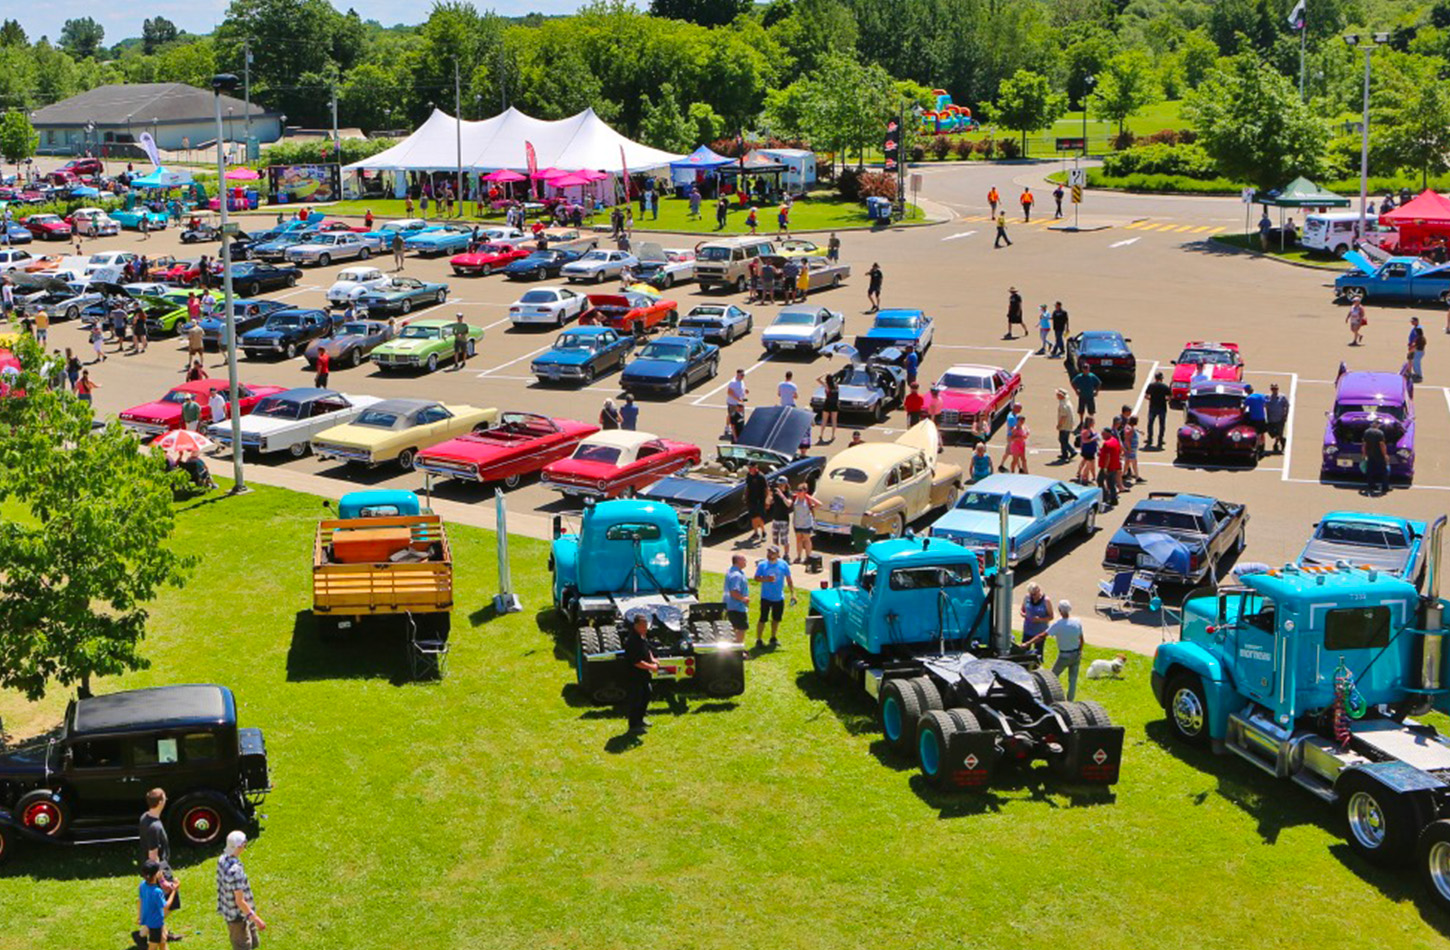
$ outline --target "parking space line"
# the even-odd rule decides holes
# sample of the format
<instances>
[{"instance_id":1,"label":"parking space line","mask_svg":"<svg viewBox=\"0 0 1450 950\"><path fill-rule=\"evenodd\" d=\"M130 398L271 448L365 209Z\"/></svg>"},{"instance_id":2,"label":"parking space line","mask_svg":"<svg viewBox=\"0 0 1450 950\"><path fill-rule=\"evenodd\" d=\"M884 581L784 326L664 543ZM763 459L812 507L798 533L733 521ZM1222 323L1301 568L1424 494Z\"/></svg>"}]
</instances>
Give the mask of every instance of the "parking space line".
<instances>
[{"instance_id":1,"label":"parking space line","mask_svg":"<svg viewBox=\"0 0 1450 950\"><path fill-rule=\"evenodd\" d=\"M1288 415L1284 424L1284 448L1282 458L1282 481L1288 481L1292 454L1294 415L1297 403L1297 390L1298 378L1297 374L1291 374L1288 399L1289 403Z\"/></svg>"},{"instance_id":2,"label":"parking space line","mask_svg":"<svg viewBox=\"0 0 1450 950\"><path fill-rule=\"evenodd\" d=\"M1152 380L1160 365L1159 361L1155 360L1145 377L1142 385L1139 390L1133 409L1133 415L1139 415L1146 391L1147 387Z\"/></svg>"},{"instance_id":3,"label":"parking space line","mask_svg":"<svg viewBox=\"0 0 1450 950\"><path fill-rule=\"evenodd\" d=\"M1035 352L1031 350L1027 350L1022 357L1011 371L1014 374L1018 374L1027 361L1031 359Z\"/></svg>"},{"instance_id":4,"label":"parking space line","mask_svg":"<svg viewBox=\"0 0 1450 950\"><path fill-rule=\"evenodd\" d=\"M694 405L700 405L708 398L725 389L734 378L733 371L725 382L699 396L689 404ZM770 361L772 356L766 355L745 370L747 376L762 365ZM768 401L758 405L771 405Z\"/></svg>"},{"instance_id":5,"label":"parking space line","mask_svg":"<svg viewBox=\"0 0 1450 950\"><path fill-rule=\"evenodd\" d=\"M271 299L282 300L303 293L323 289L318 285L302 285L283 293L274 295Z\"/></svg>"},{"instance_id":6,"label":"parking space line","mask_svg":"<svg viewBox=\"0 0 1450 950\"><path fill-rule=\"evenodd\" d=\"M1364 487L1364 482L1340 480L1328 480L1297 478L1289 478L1284 481L1297 484L1317 485L1329 487L1343 488ZM1408 484L1410 485L1398 485L1393 488L1394 491L1418 490L1441 491L1450 491L1450 485Z\"/></svg>"},{"instance_id":7,"label":"parking space line","mask_svg":"<svg viewBox=\"0 0 1450 950\"><path fill-rule=\"evenodd\" d=\"M486 370L478 374L478 378L482 378L487 377L498 370L511 366L523 361L533 359L531 358L552 348L553 343L551 342L529 353Z\"/></svg>"}]
</instances>

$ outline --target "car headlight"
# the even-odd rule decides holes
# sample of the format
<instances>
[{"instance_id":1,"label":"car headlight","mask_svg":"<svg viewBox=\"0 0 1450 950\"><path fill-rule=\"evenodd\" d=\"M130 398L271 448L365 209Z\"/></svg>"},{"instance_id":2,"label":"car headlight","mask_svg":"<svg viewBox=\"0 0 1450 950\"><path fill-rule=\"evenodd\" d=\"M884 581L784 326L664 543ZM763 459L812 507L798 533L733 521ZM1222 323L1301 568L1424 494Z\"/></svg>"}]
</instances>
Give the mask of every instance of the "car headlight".
<instances>
[{"instance_id":1,"label":"car headlight","mask_svg":"<svg viewBox=\"0 0 1450 950\"><path fill-rule=\"evenodd\" d=\"M1244 434L1237 430L1235 430L1230 432L1230 439L1235 442L1243 440Z\"/></svg>"},{"instance_id":2,"label":"car headlight","mask_svg":"<svg viewBox=\"0 0 1450 950\"><path fill-rule=\"evenodd\" d=\"M1332 457L1338 454L1338 447L1334 444L1326 444L1323 449L1323 454L1327 457Z\"/></svg>"},{"instance_id":3,"label":"car headlight","mask_svg":"<svg viewBox=\"0 0 1450 950\"><path fill-rule=\"evenodd\" d=\"M1399 458L1404 459L1409 459L1413 454L1411 450L1407 448L1401 448L1396 453Z\"/></svg>"}]
</instances>

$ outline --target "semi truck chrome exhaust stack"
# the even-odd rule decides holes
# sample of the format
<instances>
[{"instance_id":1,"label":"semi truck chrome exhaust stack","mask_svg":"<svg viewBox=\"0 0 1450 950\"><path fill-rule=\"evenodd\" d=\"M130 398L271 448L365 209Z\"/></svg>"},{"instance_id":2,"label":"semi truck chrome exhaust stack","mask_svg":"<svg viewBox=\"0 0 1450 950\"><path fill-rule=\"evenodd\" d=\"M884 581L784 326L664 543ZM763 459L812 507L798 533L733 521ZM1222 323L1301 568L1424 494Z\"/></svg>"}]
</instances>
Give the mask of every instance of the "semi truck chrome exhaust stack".
<instances>
[{"instance_id":1,"label":"semi truck chrome exhaust stack","mask_svg":"<svg viewBox=\"0 0 1450 950\"><path fill-rule=\"evenodd\" d=\"M1442 515L1433 522L1426 534L1424 544L1428 547L1421 628L1427 631L1437 631L1442 628L1444 620L1440 597L1442 561L1442 537L1446 522L1446 516ZM1420 688L1427 690L1437 690L1443 687L1443 664L1444 656L1443 637L1435 635L1421 636ZM1425 705L1430 705L1432 697L1426 696Z\"/></svg>"},{"instance_id":2,"label":"semi truck chrome exhaust stack","mask_svg":"<svg viewBox=\"0 0 1450 950\"><path fill-rule=\"evenodd\" d=\"M1011 627L1013 592L1013 571L1008 559L1009 546L1009 513L1011 493L1003 493L999 502L999 544L997 552L997 571L994 592L996 599L993 612L992 649L999 656L1007 656L1012 646L1012 634Z\"/></svg>"}]
</instances>

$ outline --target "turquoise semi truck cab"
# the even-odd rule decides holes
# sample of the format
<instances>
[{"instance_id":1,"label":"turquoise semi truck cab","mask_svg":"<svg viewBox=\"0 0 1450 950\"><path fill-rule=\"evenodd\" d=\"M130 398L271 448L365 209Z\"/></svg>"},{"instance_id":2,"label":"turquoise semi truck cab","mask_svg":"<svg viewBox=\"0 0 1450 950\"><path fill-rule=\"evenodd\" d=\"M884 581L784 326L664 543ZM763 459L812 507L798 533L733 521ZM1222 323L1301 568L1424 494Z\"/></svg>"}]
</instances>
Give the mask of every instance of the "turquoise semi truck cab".
<instances>
[{"instance_id":1,"label":"turquoise semi truck cab","mask_svg":"<svg viewBox=\"0 0 1450 950\"><path fill-rule=\"evenodd\" d=\"M806 627L815 674L828 681L846 681L865 691L877 703L878 723L888 744L903 755L914 757L927 781L946 790L987 787L1001 765L1045 762L1054 776L1081 784L1110 784L1117 781L1124 734L1098 702L1068 702L1056 677L1039 666L1036 654L1016 646L1011 635L1011 574L990 564L991 553L971 550L946 539L905 537L871 544L861 557L833 561L831 585L812 592Z\"/></svg>"},{"instance_id":2,"label":"turquoise semi truck cab","mask_svg":"<svg viewBox=\"0 0 1450 950\"><path fill-rule=\"evenodd\" d=\"M1276 778L1289 780L1343 812L1351 847L1371 862L1387 866L1416 865L1433 901L1450 911L1450 743L1433 728L1412 718L1430 711L1450 712L1450 696L1444 600L1439 597L1440 543L1446 519L1442 517L1430 528L1424 592L1409 581L1364 565L1294 566L1243 576L1235 586L1199 590L1185 599L1179 641L1162 644L1155 653L1151 688L1165 711L1170 732L1181 741L1241 757Z\"/></svg>"},{"instance_id":3,"label":"turquoise semi truck cab","mask_svg":"<svg viewBox=\"0 0 1450 950\"><path fill-rule=\"evenodd\" d=\"M702 604L698 597L700 570L700 518L680 515L667 504L621 498L597 503L587 500L576 530L566 530L562 516L555 518L549 565L553 576L553 604L574 632L576 679L583 694L593 702L607 705L624 699L627 671L623 657L625 617L643 609L651 618L650 643L660 667L654 678L695 685L714 697L731 697L743 693L745 645L737 641L721 602Z\"/></svg>"}]
</instances>

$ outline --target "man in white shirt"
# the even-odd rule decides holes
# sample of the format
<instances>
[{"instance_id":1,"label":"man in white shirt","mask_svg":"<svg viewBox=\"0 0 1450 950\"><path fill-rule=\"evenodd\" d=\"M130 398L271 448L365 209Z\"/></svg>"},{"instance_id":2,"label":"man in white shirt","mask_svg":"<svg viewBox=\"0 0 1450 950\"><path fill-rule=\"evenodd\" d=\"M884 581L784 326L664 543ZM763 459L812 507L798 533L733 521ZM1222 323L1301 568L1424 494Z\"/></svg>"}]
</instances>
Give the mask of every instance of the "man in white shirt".
<instances>
[{"instance_id":1,"label":"man in white shirt","mask_svg":"<svg viewBox=\"0 0 1450 950\"><path fill-rule=\"evenodd\" d=\"M726 393L727 409L727 430L731 435L732 440L738 437L737 425L743 426L745 404L748 397L748 390L745 384L745 370L737 369L734 377L727 385Z\"/></svg>"},{"instance_id":2,"label":"man in white shirt","mask_svg":"<svg viewBox=\"0 0 1450 950\"><path fill-rule=\"evenodd\" d=\"M209 402L209 406L212 423L219 423L223 421L227 418L227 400L223 395L222 390L218 389L213 392Z\"/></svg>"},{"instance_id":3,"label":"man in white shirt","mask_svg":"<svg viewBox=\"0 0 1450 950\"><path fill-rule=\"evenodd\" d=\"M793 372L787 371L783 382L778 387L779 404L783 407L795 407L798 394L797 386L793 381Z\"/></svg>"},{"instance_id":4,"label":"man in white shirt","mask_svg":"<svg viewBox=\"0 0 1450 950\"><path fill-rule=\"evenodd\" d=\"M1028 647L1049 636L1056 640L1058 652L1052 670L1054 676L1060 676L1063 671L1067 671L1069 676L1067 695L1069 701L1074 699L1084 643L1083 628L1080 620L1070 617L1072 606L1066 599L1058 601L1059 618L1044 631L1023 644Z\"/></svg>"}]
</instances>

